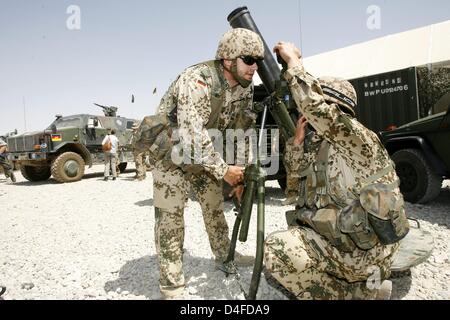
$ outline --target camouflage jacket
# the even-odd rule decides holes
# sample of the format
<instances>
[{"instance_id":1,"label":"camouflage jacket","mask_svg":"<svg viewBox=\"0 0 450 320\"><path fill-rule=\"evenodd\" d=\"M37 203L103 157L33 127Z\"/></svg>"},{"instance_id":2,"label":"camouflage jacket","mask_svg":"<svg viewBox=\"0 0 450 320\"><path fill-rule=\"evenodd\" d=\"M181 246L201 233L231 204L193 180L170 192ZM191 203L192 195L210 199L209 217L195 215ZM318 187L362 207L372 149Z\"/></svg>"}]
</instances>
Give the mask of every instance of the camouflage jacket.
<instances>
[{"instance_id":1,"label":"camouflage jacket","mask_svg":"<svg viewBox=\"0 0 450 320\"><path fill-rule=\"evenodd\" d=\"M169 115L176 104L177 107L177 123L181 133L179 138L184 150L201 150L201 164L205 170L219 180L223 178L229 168L220 151L214 149L213 142L206 127L211 114L211 100L213 80L209 73L217 71L210 68L203 63L186 68L171 85L163 97L158 108L158 113ZM224 102L218 120L217 129L223 133L228 129L239 127L246 129L253 125L256 119L256 115L253 111L252 107L253 87L244 88L239 85L231 88L223 75L223 68L218 73L224 94ZM192 159L192 163L198 163L198 159Z\"/></svg>"},{"instance_id":2,"label":"camouflage jacket","mask_svg":"<svg viewBox=\"0 0 450 320\"><path fill-rule=\"evenodd\" d=\"M304 153L304 145L294 146L291 139L286 146L285 163L288 174L291 178L298 178L298 174L315 162L321 141L325 138L330 144L327 173L330 188L329 192L343 204L350 199L349 193L358 195L365 179L379 172L391 163L390 157L374 132L365 127L355 119L341 111L336 104L329 104L325 102L323 93L318 81L304 70L303 65L288 69L284 76L287 80L293 96L301 112L316 131L308 148L309 153ZM393 170L380 178L375 182L388 183L393 183L399 179ZM342 186L351 186L355 186L350 190L343 190ZM398 186L394 191L397 196L401 197ZM343 170L343 166L349 168L349 170Z\"/></svg>"}]
</instances>

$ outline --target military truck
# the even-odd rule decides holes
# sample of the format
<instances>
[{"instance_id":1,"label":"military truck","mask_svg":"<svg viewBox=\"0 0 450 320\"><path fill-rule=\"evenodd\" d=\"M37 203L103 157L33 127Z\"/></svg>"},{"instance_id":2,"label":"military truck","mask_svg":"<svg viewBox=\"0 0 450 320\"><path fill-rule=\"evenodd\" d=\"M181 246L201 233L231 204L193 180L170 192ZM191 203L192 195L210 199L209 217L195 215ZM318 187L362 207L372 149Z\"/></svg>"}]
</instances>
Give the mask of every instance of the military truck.
<instances>
[{"instance_id":1,"label":"military truck","mask_svg":"<svg viewBox=\"0 0 450 320\"><path fill-rule=\"evenodd\" d=\"M78 181L82 179L87 164L90 168L93 164L104 163L104 155L101 144L109 129L115 129L119 140L120 148L118 155L119 169L122 173L126 168L128 162L133 161L132 149L130 144L133 123L137 120L128 118L117 116L117 107L96 105L103 108L104 116L85 114L80 114L67 116L57 115L55 120L45 130L26 133L8 137L7 142L9 150L8 160L19 166L22 174L28 181L43 181L49 179L51 175L56 180L61 183Z\"/></svg>"},{"instance_id":2,"label":"military truck","mask_svg":"<svg viewBox=\"0 0 450 320\"><path fill-rule=\"evenodd\" d=\"M446 95L436 105L447 105L446 110L407 124L393 130L380 132L381 139L396 165L396 171L401 181L400 188L406 200L415 203L425 203L431 201L439 195L442 185L443 178L450 178L450 150L449 146L450 136L450 95ZM435 111L442 111L441 107L435 107Z\"/></svg>"}]
</instances>

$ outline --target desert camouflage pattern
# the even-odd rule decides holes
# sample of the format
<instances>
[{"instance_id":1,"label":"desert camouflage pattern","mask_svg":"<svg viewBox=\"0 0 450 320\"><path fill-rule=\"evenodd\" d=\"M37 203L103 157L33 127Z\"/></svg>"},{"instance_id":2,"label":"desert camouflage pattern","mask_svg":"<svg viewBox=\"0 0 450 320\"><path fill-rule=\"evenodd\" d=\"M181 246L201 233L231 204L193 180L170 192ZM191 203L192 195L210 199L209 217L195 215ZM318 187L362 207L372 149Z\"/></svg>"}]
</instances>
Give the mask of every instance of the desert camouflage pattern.
<instances>
[{"instance_id":1,"label":"desert camouflage pattern","mask_svg":"<svg viewBox=\"0 0 450 320\"><path fill-rule=\"evenodd\" d=\"M7 178L9 178L13 172L13 169L11 165L8 160L7 160L1 156L0 157L0 173L2 173L3 172Z\"/></svg>"},{"instance_id":2,"label":"desert camouflage pattern","mask_svg":"<svg viewBox=\"0 0 450 320\"><path fill-rule=\"evenodd\" d=\"M351 83L346 80L341 78L331 77L322 77L318 79L318 80L321 87L328 87L333 89L341 93L352 100L356 105L357 101L357 95L355 90ZM324 91L324 96L325 100L329 103L334 103L344 107L355 117L355 113L354 108L352 105L327 94Z\"/></svg>"},{"instance_id":3,"label":"desert camouflage pattern","mask_svg":"<svg viewBox=\"0 0 450 320\"><path fill-rule=\"evenodd\" d=\"M6 158L6 154L2 154L1 152L4 152L1 150L5 149L6 150L7 143L1 138L0 137L0 173L3 172L8 179L11 175L11 174L13 171L12 167L8 160Z\"/></svg>"},{"instance_id":4,"label":"desert camouflage pattern","mask_svg":"<svg viewBox=\"0 0 450 320\"><path fill-rule=\"evenodd\" d=\"M212 95L216 93L218 88L213 88L213 81L210 72L217 72L221 78L223 99L223 105L217 119L216 126L222 132L228 128L240 127L243 123L247 128L255 124L256 116L252 110L252 99L253 91L252 87L246 88L239 86L233 88L229 87L223 76L222 70L213 70L204 64L199 64L186 69L170 87L162 99L158 109L158 114L165 114L169 116L172 110L177 106L177 121L178 127L188 133L180 137L180 144L186 144L186 150L191 144L200 143L196 146L204 151L201 165L204 170L197 174L187 176L181 168L176 166L168 166L165 161L157 161L153 173L153 195L156 219L155 228L155 242L158 255L160 271L160 289L164 295L169 296L184 286L185 281L182 268L183 255L184 229L183 214L189 191L192 190L202 209L203 218L211 249L216 259L220 261L225 260L230 244L228 226L224 216L223 207L222 180L228 169L228 165L215 149L211 138L206 130L211 114Z\"/></svg>"},{"instance_id":5,"label":"desert camouflage pattern","mask_svg":"<svg viewBox=\"0 0 450 320\"><path fill-rule=\"evenodd\" d=\"M154 186L155 226L155 241L158 254L160 270L160 287L162 292L169 292L180 287L184 286L184 277L182 269L184 233L184 224L183 213L189 190L192 189L195 196L201 205L205 227L209 238L210 247L216 259L221 261L225 260L230 244L228 236L229 230L223 211L222 183L206 173L191 177L190 181L186 179L180 168L172 171L165 171L161 164L157 164L153 172Z\"/></svg>"},{"instance_id":6,"label":"desert camouflage pattern","mask_svg":"<svg viewBox=\"0 0 450 320\"><path fill-rule=\"evenodd\" d=\"M146 177L146 170L147 170L145 162L146 156L146 152L145 148L139 148L139 146L136 142L137 136L136 138L136 133L138 129L142 122L143 121L138 121L134 123L132 128L133 132L130 143L132 145L133 149L133 155L135 164L136 172L136 179L141 180L145 179Z\"/></svg>"},{"instance_id":7,"label":"desert camouflage pattern","mask_svg":"<svg viewBox=\"0 0 450 320\"><path fill-rule=\"evenodd\" d=\"M169 115L176 104L177 114L178 127L183 133L179 138L184 150L202 150L202 156L201 163L204 170L220 181L228 170L228 165L216 150L206 128L211 115L211 100L213 82L212 78L209 74L216 71L202 63L186 69L170 87L162 99L157 112L161 114ZM239 86L231 88L223 76L222 70L218 70L224 96L222 111L218 117L216 128L222 132L228 129L239 127L244 123L246 128L253 126L256 120L256 115L253 111L252 105L253 87L244 88ZM199 162L192 157L192 163Z\"/></svg>"},{"instance_id":8,"label":"desert camouflage pattern","mask_svg":"<svg viewBox=\"0 0 450 320\"><path fill-rule=\"evenodd\" d=\"M232 60L237 58L240 56L250 56L262 59L264 56L264 45L259 35L252 31L247 29L241 28L236 28L228 31L223 35L221 40L220 40L216 54L216 60L227 59Z\"/></svg>"},{"instance_id":9,"label":"desert camouflage pattern","mask_svg":"<svg viewBox=\"0 0 450 320\"><path fill-rule=\"evenodd\" d=\"M133 153L136 170L136 179L141 180L145 179L146 177L146 172L147 168L145 162L146 154L145 150L144 152L135 150Z\"/></svg>"},{"instance_id":10,"label":"desert camouflage pattern","mask_svg":"<svg viewBox=\"0 0 450 320\"><path fill-rule=\"evenodd\" d=\"M303 163L308 164L314 162L322 140L317 134L310 133L311 138L307 137L308 141L308 148L307 152L304 152L304 143L300 146L294 146L293 141L294 137L292 137L288 140L286 144L283 158L283 162L287 172L287 184L285 192L286 196L286 204L293 204L297 203L299 194L300 179L298 175L298 169L299 167L298 160L299 162L298 155L302 152L303 156L301 160ZM300 151L301 147L302 151Z\"/></svg>"},{"instance_id":11,"label":"desert camouflage pattern","mask_svg":"<svg viewBox=\"0 0 450 320\"><path fill-rule=\"evenodd\" d=\"M338 300L361 299L375 299L377 294L377 285L390 274L390 261L399 244L384 246L379 245L368 251L364 251L357 249L351 253L343 253L331 246L327 240L309 228L293 227L287 231L277 232L269 235L265 245L265 266L272 276L299 299L304 300Z\"/></svg>"},{"instance_id":12,"label":"desert camouflage pattern","mask_svg":"<svg viewBox=\"0 0 450 320\"><path fill-rule=\"evenodd\" d=\"M380 171L391 163L389 155L379 140L376 134L365 127L354 118L347 115L340 110L336 104L330 104L326 103L317 79L306 73L302 67L297 67L287 71L285 76L288 81L295 100L300 107L300 112L305 115L308 121L316 131L318 137L314 138L316 142L309 154L304 154L303 144L299 146L296 152L290 152L290 160L285 162L288 166L287 170L294 175L307 168L316 158L316 151L320 146L317 139L325 139L331 143L329 158L329 177L332 195L342 203L346 203L348 199L348 192L353 191L359 194L364 180ZM389 184L396 182L398 178L394 170L374 182ZM343 194L340 185L355 185L354 189ZM343 165L352 169L353 173L345 176L341 169ZM288 144L286 148L293 148L292 144ZM400 194L399 188L395 188L396 193Z\"/></svg>"},{"instance_id":13,"label":"desert camouflage pattern","mask_svg":"<svg viewBox=\"0 0 450 320\"><path fill-rule=\"evenodd\" d=\"M438 110L434 110L436 103L446 94L450 93L450 74L449 69L450 65L450 61L439 63L432 66L431 70L427 67L421 67L417 68L419 98L420 104L420 117L424 117L438 112Z\"/></svg>"},{"instance_id":14,"label":"desert camouflage pattern","mask_svg":"<svg viewBox=\"0 0 450 320\"><path fill-rule=\"evenodd\" d=\"M283 203L285 205L291 205L296 204L298 197L298 191L300 183L300 179L287 174L286 177L286 187L285 191L286 199Z\"/></svg>"},{"instance_id":15,"label":"desert camouflage pattern","mask_svg":"<svg viewBox=\"0 0 450 320\"><path fill-rule=\"evenodd\" d=\"M309 193L304 196L301 202L308 208L315 210L334 205L340 208L350 204L359 196L361 188L365 186L365 180L381 171L391 163L388 153L379 141L375 133L366 128L355 119L342 111L336 103L326 103L319 81L307 73L301 65L288 70L285 75L294 98L301 112L316 131L306 153L303 144L294 147L291 139L286 145L285 163L288 174L295 178L317 160L319 150L324 139L330 143L328 158L327 174L330 189L328 194ZM310 228L292 227L291 229L268 237L266 247L266 266L282 284L300 298L344 299L351 298L373 298L376 290L364 290L365 286L363 282L368 278L370 270L377 268L380 272L381 279L385 279L389 272L393 253L398 249L398 244L386 246L377 244L369 250L361 250L354 246L351 252L341 252L322 236ZM388 184L395 183L398 179L394 169L374 182ZM395 197L402 200L398 186L393 192ZM353 186L346 189L341 186ZM349 284L354 282L361 282L358 284Z\"/></svg>"}]
</instances>

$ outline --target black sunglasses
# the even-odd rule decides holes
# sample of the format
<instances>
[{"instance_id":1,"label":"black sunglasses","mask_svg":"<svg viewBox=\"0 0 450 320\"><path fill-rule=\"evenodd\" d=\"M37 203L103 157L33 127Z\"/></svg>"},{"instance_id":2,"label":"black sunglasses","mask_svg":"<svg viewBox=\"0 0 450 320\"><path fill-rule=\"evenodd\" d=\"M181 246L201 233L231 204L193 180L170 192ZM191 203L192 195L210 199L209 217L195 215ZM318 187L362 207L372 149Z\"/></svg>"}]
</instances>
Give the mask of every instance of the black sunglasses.
<instances>
[{"instance_id":1,"label":"black sunglasses","mask_svg":"<svg viewBox=\"0 0 450 320\"><path fill-rule=\"evenodd\" d=\"M239 56L239 57L245 64L250 66L259 61L263 59L253 57L251 56Z\"/></svg>"}]
</instances>

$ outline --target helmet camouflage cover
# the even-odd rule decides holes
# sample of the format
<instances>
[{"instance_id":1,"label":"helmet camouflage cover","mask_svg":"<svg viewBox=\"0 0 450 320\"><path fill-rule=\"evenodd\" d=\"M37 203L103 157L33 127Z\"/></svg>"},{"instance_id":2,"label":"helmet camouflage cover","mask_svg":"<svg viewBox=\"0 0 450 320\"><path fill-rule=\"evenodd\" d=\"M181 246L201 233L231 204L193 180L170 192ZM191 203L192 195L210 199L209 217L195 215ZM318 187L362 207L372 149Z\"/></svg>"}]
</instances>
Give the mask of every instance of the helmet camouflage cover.
<instances>
[{"instance_id":1,"label":"helmet camouflage cover","mask_svg":"<svg viewBox=\"0 0 450 320\"><path fill-rule=\"evenodd\" d=\"M349 81L341 78L331 77L322 77L318 79L326 100L327 102L336 103L345 110L342 111L349 113L353 116L355 116L355 112L354 110L357 104L357 96L356 92L354 88Z\"/></svg>"},{"instance_id":2,"label":"helmet camouflage cover","mask_svg":"<svg viewBox=\"0 0 450 320\"><path fill-rule=\"evenodd\" d=\"M250 56L261 59L264 57L264 46L262 40L259 35L252 31L247 29L241 28L236 28L228 31L224 34L219 42L218 48L216 54L216 60L225 59L233 60L241 56Z\"/></svg>"}]
</instances>

